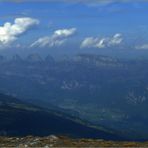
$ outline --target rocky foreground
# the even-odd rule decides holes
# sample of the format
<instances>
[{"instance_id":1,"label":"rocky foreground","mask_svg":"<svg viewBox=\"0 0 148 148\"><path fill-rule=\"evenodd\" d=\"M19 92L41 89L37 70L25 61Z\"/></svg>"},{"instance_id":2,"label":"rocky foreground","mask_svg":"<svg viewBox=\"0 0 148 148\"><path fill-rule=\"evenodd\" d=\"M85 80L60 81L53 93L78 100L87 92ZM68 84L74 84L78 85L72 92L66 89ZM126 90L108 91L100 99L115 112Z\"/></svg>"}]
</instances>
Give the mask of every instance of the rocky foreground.
<instances>
[{"instance_id":1,"label":"rocky foreground","mask_svg":"<svg viewBox=\"0 0 148 148\"><path fill-rule=\"evenodd\" d=\"M148 142L119 142L109 141L105 141L101 139L72 139L67 137L61 136L56 137L58 136L50 135L52 136L44 137L37 137L29 136L21 138L15 137L0 137L0 147L18 147L22 148L33 147L46 147L44 148L53 147L148 147Z\"/></svg>"}]
</instances>

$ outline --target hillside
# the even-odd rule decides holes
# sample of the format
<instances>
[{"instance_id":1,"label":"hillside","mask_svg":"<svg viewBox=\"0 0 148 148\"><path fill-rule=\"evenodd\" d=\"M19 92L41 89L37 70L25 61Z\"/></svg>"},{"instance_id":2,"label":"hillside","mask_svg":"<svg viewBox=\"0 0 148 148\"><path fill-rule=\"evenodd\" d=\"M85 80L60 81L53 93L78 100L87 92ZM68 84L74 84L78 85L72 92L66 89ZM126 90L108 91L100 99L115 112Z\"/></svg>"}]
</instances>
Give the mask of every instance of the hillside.
<instances>
[{"instance_id":1,"label":"hillside","mask_svg":"<svg viewBox=\"0 0 148 148\"><path fill-rule=\"evenodd\" d=\"M23 102L11 97L6 95L0 94L0 135L5 136L24 136L29 135L42 136L46 136L52 134L61 135L65 135L75 137L86 137L106 139L118 140L122 140L125 139L117 135L106 131L100 130L86 126L85 124L81 124L79 120L79 122L74 121L77 119L72 120L68 119L62 115L52 112L47 111L37 107Z\"/></svg>"}]
</instances>

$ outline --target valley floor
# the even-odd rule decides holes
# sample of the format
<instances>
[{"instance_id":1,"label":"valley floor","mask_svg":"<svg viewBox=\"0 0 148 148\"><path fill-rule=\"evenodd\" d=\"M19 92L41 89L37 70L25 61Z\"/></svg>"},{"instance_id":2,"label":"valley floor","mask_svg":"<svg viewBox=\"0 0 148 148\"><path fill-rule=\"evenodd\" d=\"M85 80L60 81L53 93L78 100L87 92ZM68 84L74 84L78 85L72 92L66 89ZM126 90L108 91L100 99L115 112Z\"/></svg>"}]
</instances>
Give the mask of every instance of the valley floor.
<instances>
[{"instance_id":1,"label":"valley floor","mask_svg":"<svg viewBox=\"0 0 148 148\"><path fill-rule=\"evenodd\" d=\"M121 142L109 141L105 141L102 139L72 139L67 137L61 136L56 137L58 136L50 135L52 136L44 137L35 137L31 136L23 137L24 138L20 137L0 137L0 147L18 147L22 148L33 147L43 147L47 148L52 147L148 147L148 142Z\"/></svg>"}]
</instances>

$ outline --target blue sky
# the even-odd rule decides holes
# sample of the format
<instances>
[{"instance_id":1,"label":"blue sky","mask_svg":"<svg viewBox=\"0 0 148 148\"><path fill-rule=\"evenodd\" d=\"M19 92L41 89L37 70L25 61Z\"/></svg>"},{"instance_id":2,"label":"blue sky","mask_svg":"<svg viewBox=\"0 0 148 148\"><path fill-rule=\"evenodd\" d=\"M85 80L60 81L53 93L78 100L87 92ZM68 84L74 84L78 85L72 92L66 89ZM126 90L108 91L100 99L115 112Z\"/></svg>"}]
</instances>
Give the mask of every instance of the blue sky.
<instances>
[{"instance_id":1,"label":"blue sky","mask_svg":"<svg viewBox=\"0 0 148 148\"><path fill-rule=\"evenodd\" d=\"M97 48L101 49L106 48L124 48L129 47L135 49L148 49L148 21L147 17L148 11L148 1L142 2L134 1L130 0L126 2L123 0L117 2L113 0L108 0L110 3L103 3L98 0L93 1L86 1L88 2L81 1L73 3L72 0L69 2L62 0L53 1L49 0L38 1L32 0L24 0L23 2L18 0L18 2L14 1L0 1L0 25L4 30L4 25L7 21L13 25L16 18L29 18L40 21L38 22L40 23L34 22L28 26L26 26L25 30L12 36L14 39L7 41L4 40L4 38L0 33L0 48L5 49L9 48L4 45L9 43L9 47L13 45L14 46L16 45L20 48L31 48L31 45L36 42L34 45L40 48L44 46L42 42L46 40L45 48L53 48L57 46L60 48L72 45L73 46L87 48ZM69 34L64 34L64 30L68 32L72 28L76 30ZM60 36L55 35L57 30L60 30ZM85 42L84 46L80 46ZM5 37L7 38L10 34ZM5 41L5 44L3 43Z\"/></svg>"}]
</instances>

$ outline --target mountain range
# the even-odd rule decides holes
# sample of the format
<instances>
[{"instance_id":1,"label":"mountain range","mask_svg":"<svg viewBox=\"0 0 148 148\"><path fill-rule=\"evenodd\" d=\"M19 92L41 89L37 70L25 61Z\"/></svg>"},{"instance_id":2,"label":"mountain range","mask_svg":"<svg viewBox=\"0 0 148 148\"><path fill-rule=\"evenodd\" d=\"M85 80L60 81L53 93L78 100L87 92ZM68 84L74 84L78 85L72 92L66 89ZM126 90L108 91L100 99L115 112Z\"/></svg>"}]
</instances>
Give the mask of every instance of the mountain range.
<instances>
[{"instance_id":1,"label":"mountain range","mask_svg":"<svg viewBox=\"0 0 148 148\"><path fill-rule=\"evenodd\" d=\"M148 139L148 118L147 114L148 108L148 77L147 79L148 72L147 67L148 63L147 59L124 60L101 55L85 54L81 54L71 57L63 57L59 59L56 59L49 55L45 59L38 54L32 54L25 58L21 58L18 54L8 59L3 56L0 56L0 65L1 69L0 74L0 93L10 95L19 98L23 101L39 106L45 109L53 109L61 112L67 115L76 117L83 120L96 127L102 125L119 133L130 138L137 139Z\"/></svg>"}]
</instances>

